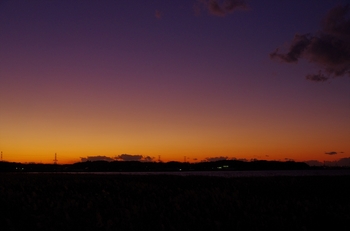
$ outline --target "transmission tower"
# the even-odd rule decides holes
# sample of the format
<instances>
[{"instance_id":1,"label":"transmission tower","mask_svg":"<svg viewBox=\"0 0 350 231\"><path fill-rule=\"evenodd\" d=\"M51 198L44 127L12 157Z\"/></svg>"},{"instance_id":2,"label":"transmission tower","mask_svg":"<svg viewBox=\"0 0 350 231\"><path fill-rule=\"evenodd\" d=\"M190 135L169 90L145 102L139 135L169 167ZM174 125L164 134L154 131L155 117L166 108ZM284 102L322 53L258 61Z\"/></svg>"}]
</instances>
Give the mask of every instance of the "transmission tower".
<instances>
[{"instance_id":1,"label":"transmission tower","mask_svg":"<svg viewBox=\"0 0 350 231\"><path fill-rule=\"evenodd\" d=\"M57 154L55 152L55 159L53 160L55 165L56 165L58 161L57 158Z\"/></svg>"}]
</instances>

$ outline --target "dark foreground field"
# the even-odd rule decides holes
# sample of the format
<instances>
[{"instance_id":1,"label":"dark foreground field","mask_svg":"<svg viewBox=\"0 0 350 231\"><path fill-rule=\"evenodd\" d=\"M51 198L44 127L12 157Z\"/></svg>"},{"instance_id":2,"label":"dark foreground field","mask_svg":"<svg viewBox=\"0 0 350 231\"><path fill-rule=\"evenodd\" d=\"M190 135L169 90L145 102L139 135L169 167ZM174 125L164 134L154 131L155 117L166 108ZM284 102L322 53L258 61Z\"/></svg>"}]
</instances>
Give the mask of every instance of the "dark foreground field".
<instances>
[{"instance_id":1,"label":"dark foreground field","mask_svg":"<svg viewBox=\"0 0 350 231\"><path fill-rule=\"evenodd\" d=\"M203 176L176 176L156 175L150 176L128 175L34 174L0 174L0 230L266 230L266 228L284 230L348 230L350 223L350 176L276 177L223 178Z\"/></svg>"}]
</instances>

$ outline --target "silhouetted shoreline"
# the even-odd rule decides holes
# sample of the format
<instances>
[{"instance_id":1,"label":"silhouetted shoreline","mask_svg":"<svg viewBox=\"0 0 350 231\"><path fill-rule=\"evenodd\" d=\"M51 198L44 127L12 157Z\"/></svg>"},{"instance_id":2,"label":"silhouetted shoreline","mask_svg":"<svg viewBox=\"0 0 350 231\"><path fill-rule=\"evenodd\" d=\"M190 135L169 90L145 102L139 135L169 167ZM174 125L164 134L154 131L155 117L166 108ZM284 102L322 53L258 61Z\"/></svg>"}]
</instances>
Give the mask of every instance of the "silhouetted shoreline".
<instances>
[{"instance_id":1,"label":"silhouetted shoreline","mask_svg":"<svg viewBox=\"0 0 350 231\"><path fill-rule=\"evenodd\" d=\"M299 162L289 161L285 162L260 160L247 162L248 161L232 160L220 160L222 161L193 163L183 162L177 162L173 161L169 162L151 162L129 161L114 161L110 162L106 161L92 161L80 162L72 164L51 164L29 163L0 162L0 171L3 172L166 172L171 171L175 172L180 171L245 171L268 170L298 170L319 169L323 169L326 167L311 167L303 162Z\"/></svg>"}]
</instances>

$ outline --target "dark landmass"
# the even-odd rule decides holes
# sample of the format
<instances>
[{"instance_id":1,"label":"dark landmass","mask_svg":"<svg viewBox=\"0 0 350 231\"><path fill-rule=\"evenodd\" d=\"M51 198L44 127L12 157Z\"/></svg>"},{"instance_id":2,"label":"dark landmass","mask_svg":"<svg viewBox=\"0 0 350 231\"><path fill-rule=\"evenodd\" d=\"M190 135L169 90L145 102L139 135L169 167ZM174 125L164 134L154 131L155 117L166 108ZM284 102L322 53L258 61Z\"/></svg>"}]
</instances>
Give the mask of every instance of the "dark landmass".
<instances>
[{"instance_id":1,"label":"dark landmass","mask_svg":"<svg viewBox=\"0 0 350 231\"><path fill-rule=\"evenodd\" d=\"M350 222L350 187L348 187L350 176L256 177L231 178L202 176L144 175L70 174L42 173L38 174L16 173L1 173L0 178L0 221L1 229L6 231L29 230L45 231L78 230L92 231L113 230L232 230L347 230Z\"/></svg>"},{"instance_id":2,"label":"dark landmass","mask_svg":"<svg viewBox=\"0 0 350 231\"><path fill-rule=\"evenodd\" d=\"M24 163L4 162L0 162L0 171L5 172L156 172L179 171L232 171L255 170L302 170L311 169L310 166L303 162L298 162L290 161L284 162L274 161L258 160L249 162L237 160L220 160L222 161L193 163L183 162L150 162L128 161L114 161L110 162L106 161L92 161L80 162L72 164L66 164L62 165L56 164L46 164Z\"/></svg>"}]
</instances>

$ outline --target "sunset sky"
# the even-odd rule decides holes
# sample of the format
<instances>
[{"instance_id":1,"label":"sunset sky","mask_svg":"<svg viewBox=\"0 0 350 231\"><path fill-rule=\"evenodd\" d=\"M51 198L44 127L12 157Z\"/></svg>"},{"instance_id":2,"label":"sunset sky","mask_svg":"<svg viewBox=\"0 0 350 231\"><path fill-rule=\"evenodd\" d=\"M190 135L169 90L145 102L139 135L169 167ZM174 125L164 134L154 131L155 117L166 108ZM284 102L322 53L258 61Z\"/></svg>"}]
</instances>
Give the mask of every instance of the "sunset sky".
<instances>
[{"instance_id":1,"label":"sunset sky","mask_svg":"<svg viewBox=\"0 0 350 231\"><path fill-rule=\"evenodd\" d=\"M73 163L85 158L97 156L121 160L126 157L144 160L181 161L186 160L192 162L222 157L226 158L305 161L309 160L332 161L350 157L350 6L346 0L265 0L223 0L134 0L102 1L38 0L34 1L14 0L1 0L0 5L0 147L5 161L52 163L56 152L59 163Z\"/></svg>"}]
</instances>

